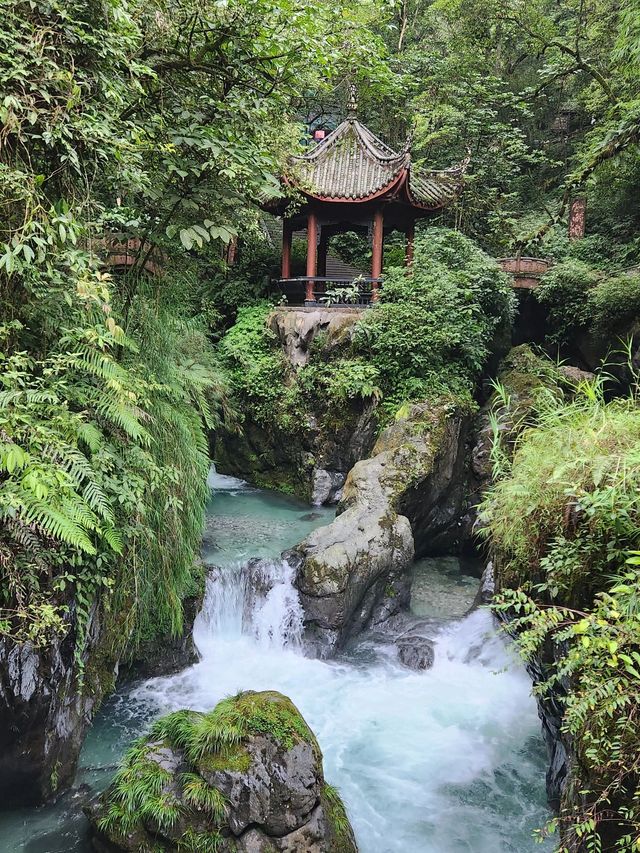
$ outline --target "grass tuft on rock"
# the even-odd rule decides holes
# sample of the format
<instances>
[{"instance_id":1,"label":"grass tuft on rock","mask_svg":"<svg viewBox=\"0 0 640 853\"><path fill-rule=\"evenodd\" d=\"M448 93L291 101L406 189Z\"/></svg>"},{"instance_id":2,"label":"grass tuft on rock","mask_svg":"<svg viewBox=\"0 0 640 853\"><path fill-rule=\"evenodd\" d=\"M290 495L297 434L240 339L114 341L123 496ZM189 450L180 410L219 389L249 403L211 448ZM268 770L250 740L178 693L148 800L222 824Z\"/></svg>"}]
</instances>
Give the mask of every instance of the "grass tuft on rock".
<instances>
[{"instance_id":1,"label":"grass tuft on rock","mask_svg":"<svg viewBox=\"0 0 640 853\"><path fill-rule=\"evenodd\" d=\"M342 853L346 851L350 853L354 848L353 832L346 811L343 801L337 788L329 784L325 784L322 791L322 799L327 819L332 827L333 837L331 849L331 853Z\"/></svg>"}]
</instances>

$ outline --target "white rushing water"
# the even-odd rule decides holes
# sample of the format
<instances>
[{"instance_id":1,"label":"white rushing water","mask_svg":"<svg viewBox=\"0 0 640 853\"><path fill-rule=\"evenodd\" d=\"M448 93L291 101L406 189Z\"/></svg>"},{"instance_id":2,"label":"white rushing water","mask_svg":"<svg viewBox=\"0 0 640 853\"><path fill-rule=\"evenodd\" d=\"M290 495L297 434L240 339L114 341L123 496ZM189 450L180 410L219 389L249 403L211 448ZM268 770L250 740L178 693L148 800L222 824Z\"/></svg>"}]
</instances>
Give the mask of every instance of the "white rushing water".
<instances>
[{"instance_id":1,"label":"white rushing water","mask_svg":"<svg viewBox=\"0 0 640 853\"><path fill-rule=\"evenodd\" d=\"M278 689L292 698L316 733L324 754L326 776L343 793L362 853L495 853L541 849L531 840L531 830L545 817L540 803L541 775L539 757L539 725L528 678L502 639L496 635L490 614L481 610L444 628L437 639L434 667L418 674L399 665L392 650L364 644L351 655L333 663L303 657L299 645L302 614L288 565L273 560L260 568L257 597L253 592L255 572L237 565L214 570L209 578L205 603L194 634L202 659L199 664L173 677L153 679L140 687L132 698L161 712L186 707L208 710L221 698L242 689Z\"/></svg>"},{"instance_id":2,"label":"white rushing water","mask_svg":"<svg viewBox=\"0 0 640 853\"><path fill-rule=\"evenodd\" d=\"M175 675L124 687L105 704L88 735L75 784L100 789L107 784L123 751L158 714L185 707L208 711L223 697L243 689L278 689L293 699L315 732L323 751L326 778L341 789L362 853L533 853L540 850L530 833L546 821L544 785L545 758L529 679L501 638L496 636L489 612L477 611L463 619L448 618L465 612L474 591L473 580L457 572L453 561L426 560L416 566L416 612L440 619L433 668L417 674L399 665L393 649L365 637L336 661L324 662L303 657L301 646L302 615L290 567L275 557L331 518L331 510L313 510L287 498L250 487L241 480L212 473L208 481L213 489L202 551L211 568L204 607L195 625L195 638L203 659L197 664ZM73 792L51 808L19 810L0 817L0 852L12 853L89 853L91 848L81 810L82 788L77 799ZM254 555L263 558L259 565L249 561Z\"/></svg>"}]
</instances>

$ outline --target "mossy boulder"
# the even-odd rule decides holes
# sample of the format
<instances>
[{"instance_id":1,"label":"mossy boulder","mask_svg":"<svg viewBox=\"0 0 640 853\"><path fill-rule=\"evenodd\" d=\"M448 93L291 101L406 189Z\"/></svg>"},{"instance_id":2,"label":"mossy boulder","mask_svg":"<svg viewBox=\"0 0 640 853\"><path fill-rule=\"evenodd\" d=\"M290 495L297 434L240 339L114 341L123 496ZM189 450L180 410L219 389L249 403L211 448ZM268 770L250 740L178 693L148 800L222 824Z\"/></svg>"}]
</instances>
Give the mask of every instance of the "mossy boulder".
<instances>
[{"instance_id":1,"label":"mossy boulder","mask_svg":"<svg viewBox=\"0 0 640 853\"><path fill-rule=\"evenodd\" d=\"M299 368L309 362L311 348L314 342L327 354L350 343L356 323L361 319L362 313L358 308L342 306L322 308L279 308L273 311L268 319L269 328L277 337L289 361L294 368Z\"/></svg>"},{"instance_id":2,"label":"mossy boulder","mask_svg":"<svg viewBox=\"0 0 640 853\"><path fill-rule=\"evenodd\" d=\"M357 849L348 819L336 790L325 784L320 747L301 714L289 699L276 691L248 692L223 700L210 712L179 711L157 721L149 733L132 747L108 790L87 811L93 829L92 844L97 851L187 851L191 853L259 853L305 851L309 853L354 853Z\"/></svg>"},{"instance_id":3,"label":"mossy boulder","mask_svg":"<svg viewBox=\"0 0 640 853\"><path fill-rule=\"evenodd\" d=\"M381 615L387 617L408 604L408 572L416 551L414 536L418 532L420 551L428 550L429 542L435 547L460 514L463 493L461 471L468 410L452 400L442 400L435 404L421 403L410 406L380 435L369 458L357 462L349 472L336 519L330 524L316 530L285 557L297 568L297 584L305 614L305 634L307 643L317 655L326 656Z\"/></svg>"},{"instance_id":4,"label":"mossy boulder","mask_svg":"<svg viewBox=\"0 0 640 853\"><path fill-rule=\"evenodd\" d=\"M564 384L570 385L574 378L566 371L560 371L549 359L535 353L529 345L523 344L512 349L500 364L498 375L498 388L494 390L476 418L475 429L475 442L471 456L473 473L483 488L492 479L493 461L491 452L494 436L491 413L497 414L496 426L500 432L501 444L506 451L513 446L518 435L527 422L536 402L537 395L548 389L554 391Z\"/></svg>"}]
</instances>

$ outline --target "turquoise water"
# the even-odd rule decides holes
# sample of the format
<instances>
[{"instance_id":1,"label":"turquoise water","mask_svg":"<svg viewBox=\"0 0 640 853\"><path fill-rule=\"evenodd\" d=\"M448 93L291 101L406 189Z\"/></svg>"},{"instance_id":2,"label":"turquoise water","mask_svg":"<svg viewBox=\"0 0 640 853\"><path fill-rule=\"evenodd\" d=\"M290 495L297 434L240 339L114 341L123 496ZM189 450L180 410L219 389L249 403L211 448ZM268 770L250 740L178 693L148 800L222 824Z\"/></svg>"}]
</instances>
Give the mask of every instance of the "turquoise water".
<instances>
[{"instance_id":1,"label":"turquoise water","mask_svg":"<svg viewBox=\"0 0 640 853\"><path fill-rule=\"evenodd\" d=\"M439 628L434 667L418 674L399 665L393 648L366 636L338 660L326 662L305 658L295 640L299 606L287 567L276 557L332 515L216 475L203 547L205 561L219 568L211 574L203 610L193 632L203 659L180 673L129 685L106 702L86 740L76 782L80 790L52 808L15 812L0 819L0 850L57 853L90 850L78 805L88 786L95 791L105 787L124 748L156 715L185 706L207 711L221 698L240 689L278 689L292 697L316 733L323 751L326 777L342 791L362 853L527 853L542 849L532 840L532 830L547 820L544 787L545 756L529 680L507 644L495 633L490 615L482 610L462 619L475 593L475 582L464 575L455 561L421 561L416 567L414 606L418 614L436 618ZM270 559L273 587L247 626L242 564L253 555Z\"/></svg>"}]
</instances>

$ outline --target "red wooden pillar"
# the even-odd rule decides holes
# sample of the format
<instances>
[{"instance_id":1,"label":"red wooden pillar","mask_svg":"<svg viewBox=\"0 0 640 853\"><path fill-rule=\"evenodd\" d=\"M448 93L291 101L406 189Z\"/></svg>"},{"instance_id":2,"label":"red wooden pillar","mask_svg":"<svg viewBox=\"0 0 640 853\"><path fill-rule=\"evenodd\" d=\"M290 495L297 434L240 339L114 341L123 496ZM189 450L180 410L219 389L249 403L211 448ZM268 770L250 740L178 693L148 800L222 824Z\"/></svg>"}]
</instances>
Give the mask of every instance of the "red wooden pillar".
<instances>
[{"instance_id":1,"label":"red wooden pillar","mask_svg":"<svg viewBox=\"0 0 640 853\"><path fill-rule=\"evenodd\" d=\"M408 270L412 266L414 257L414 247L415 227L415 223L412 221L408 226L406 230L405 264L405 266Z\"/></svg>"},{"instance_id":2,"label":"red wooden pillar","mask_svg":"<svg viewBox=\"0 0 640 853\"><path fill-rule=\"evenodd\" d=\"M372 247L372 261L371 276L374 280L372 284L372 301L377 301L379 282L375 280L380 278L382 273L383 259L383 230L384 224L382 207L375 211L373 222Z\"/></svg>"},{"instance_id":3,"label":"red wooden pillar","mask_svg":"<svg viewBox=\"0 0 640 853\"><path fill-rule=\"evenodd\" d=\"M291 223L287 220L283 220L282 260L281 273L281 279L287 279L291 278L291 260L292 238L292 228Z\"/></svg>"},{"instance_id":4,"label":"red wooden pillar","mask_svg":"<svg viewBox=\"0 0 640 853\"><path fill-rule=\"evenodd\" d=\"M308 216L307 229L307 251L306 274L307 278L314 278L317 274L317 244L318 228L317 217L314 212L310 212ZM313 303L315 301L313 292L314 286L314 281L307 281L306 286L306 290L305 301Z\"/></svg>"}]
</instances>

